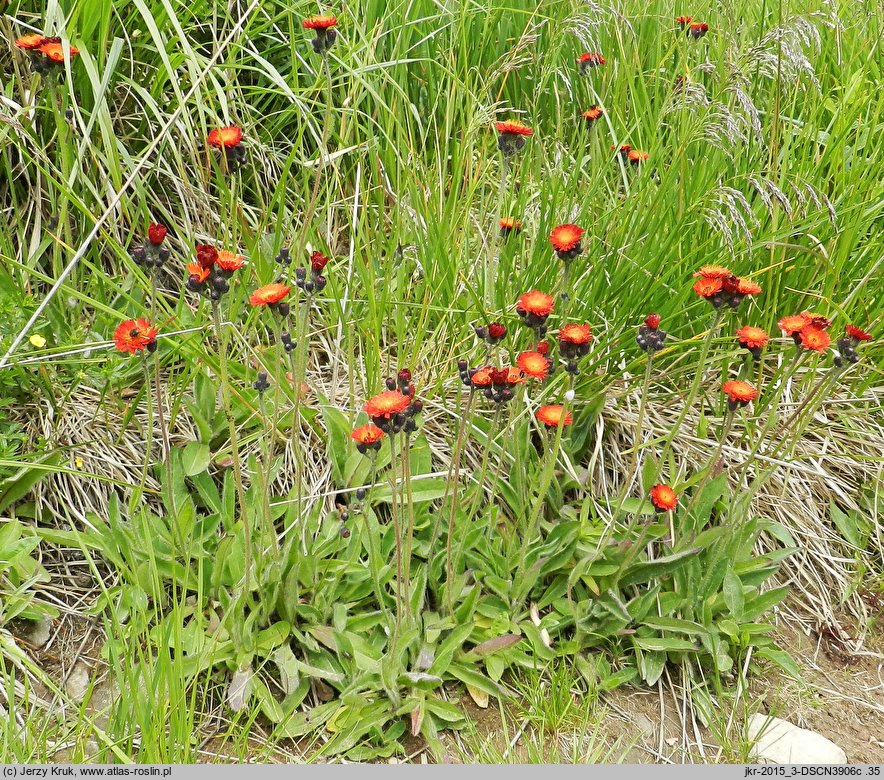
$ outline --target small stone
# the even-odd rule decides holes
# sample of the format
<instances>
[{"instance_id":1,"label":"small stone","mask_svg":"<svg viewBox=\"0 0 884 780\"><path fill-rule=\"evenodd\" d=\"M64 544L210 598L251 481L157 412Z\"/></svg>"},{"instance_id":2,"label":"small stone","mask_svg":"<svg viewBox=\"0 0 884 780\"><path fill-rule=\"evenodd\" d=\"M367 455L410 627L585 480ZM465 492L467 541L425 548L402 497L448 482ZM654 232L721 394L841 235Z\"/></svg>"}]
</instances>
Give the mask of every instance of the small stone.
<instances>
[{"instance_id":1,"label":"small stone","mask_svg":"<svg viewBox=\"0 0 884 780\"><path fill-rule=\"evenodd\" d=\"M83 700L90 684L90 671L88 666L82 661L77 661L65 680L65 689L73 701L78 702Z\"/></svg>"},{"instance_id":2,"label":"small stone","mask_svg":"<svg viewBox=\"0 0 884 780\"><path fill-rule=\"evenodd\" d=\"M49 641L52 631L52 622L47 618L31 622L28 630L24 634L24 639L31 645L36 648L42 647Z\"/></svg>"},{"instance_id":3,"label":"small stone","mask_svg":"<svg viewBox=\"0 0 884 780\"><path fill-rule=\"evenodd\" d=\"M640 713L634 718L634 722L639 731L646 740L653 740L656 733L656 727L649 717L641 713Z\"/></svg>"},{"instance_id":4,"label":"small stone","mask_svg":"<svg viewBox=\"0 0 884 780\"><path fill-rule=\"evenodd\" d=\"M798 727L785 720L756 713L750 717L747 731L749 739L756 742L753 748L752 756L756 760L777 765L796 764L847 764L847 757L845 751L829 739L815 732Z\"/></svg>"}]
</instances>

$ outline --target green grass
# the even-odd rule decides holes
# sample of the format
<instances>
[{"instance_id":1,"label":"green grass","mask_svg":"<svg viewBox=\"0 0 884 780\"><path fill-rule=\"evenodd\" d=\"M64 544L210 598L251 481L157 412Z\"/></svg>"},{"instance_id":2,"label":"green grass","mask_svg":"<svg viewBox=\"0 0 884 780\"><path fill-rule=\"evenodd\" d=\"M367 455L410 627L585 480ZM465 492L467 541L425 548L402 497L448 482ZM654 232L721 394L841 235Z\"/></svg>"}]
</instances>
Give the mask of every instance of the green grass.
<instances>
[{"instance_id":1,"label":"green grass","mask_svg":"<svg viewBox=\"0 0 884 780\"><path fill-rule=\"evenodd\" d=\"M17 706L56 725L3 726L9 755L48 757L60 742L72 742L76 759L189 762L202 756L195 734L222 711L215 731L231 754L270 757L279 746L297 745L300 758L367 758L401 752L409 728L440 756L439 731L466 725L462 713L441 693L443 681L526 702L538 759L612 759L597 744L544 753L543 731L573 728L572 689L577 678L594 690L658 680L666 667L689 669L687 687L706 710L748 647L790 669L766 637L765 615L787 592L772 588L779 564L797 549L811 549L794 581L838 607L881 573L874 466L882 454L880 339L862 347L862 360L815 398L808 394L829 371L828 357L790 365L791 339L773 339L762 368L746 367L732 331L748 323L778 335L777 319L807 308L833 318L833 341L849 321L880 335L884 199L881 9L872 3L787 0L679 7L656 0L597 7L576 2L359 2L337 11L339 36L324 68L300 22L318 9L309 3L249 2L228 10L206 0L58 0L41 16L13 0L4 18L0 201L8 228L0 233L0 502L5 529L32 523L49 558L59 546L78 550L93 583L87 609L104 622L103 662L124 695L101 728L91 714L48 716L26 696ZM511 332L493 358L505 364L532 341L512 311L517 297L532 287L558 294L563 273L546 237L565 221L587 230L550 331L569 319L591 323L595 341L574 382L561 370L496 414L478 398L466 425L459 488L446 481L467 401L457 379L456 360L486 361L470 327L500 318ZM364 401L402 366L411 366L425 411L408 459L384 445L375 470L347 439ZM333 257L302 334L295 315L288 326L300 345L293 365L276 346L274 317L247 305L248 292L292 272L274 260L284 246L299 266L315 248ZM107 348L116 325L153 309L174 457L161 469L157 421L140 362ZM247 257L220 306L229 348L219 349L209 302L182 287L195 244L209 242ZM696 267L723 263L764 289L709 332L710 308L690 290ZM17 543L2 565L2 596L31 618L47 607L26 548ZM50 79L35 76L11 41L32 30L61 35L81 52ZM154 220L170 226L171 261L160 271L155 305L149 276L128 254ZM761 385L762 398L730 427L718 389L722 377L740 374ZM228 123L243 127L248 160L240 172L227 174L205 134ZM641 388L647 358L635 346L635 328L653 310L671 336ZM536 131L505 172L492 124L515 117ZM531 419L536 405L560 402L572 388L575 425L544 438ZM683 500L676 517L653 520L644 496L657 480L676 484ZM229 684L239 670L254 685L242 711L230 713ZM412 591L394 597L400 535L414 541L404 566ZM673 22L683 12L710 23L709 36L693 42ZM621 164L609 147L624 143L650 153L640 168ZM585 50L602 52L608 63L581 78L574 58ZM508 214L523 220L521 236L497 240L497 219ZM731 435L717 454L742 460L719 478L715 444L723 428ZM449 582L445 544L449 514L455 530L455 577ZM263 400L250 387L262 368L273 384ZM593 103L606 111L591 129L579 115ZM554 662L553 672L525 685L523 674ZM241 456L247 484L237 485L230 464ZM797 513L777 497L795 494L808 505ZM808 476L820 451L826 459L822 477ZM254 555L254 579L244 588L245 563ZM307 398L295 393L306 364ZM355 490L373 484L360 509Z\"/></svg>"}]
</instances>

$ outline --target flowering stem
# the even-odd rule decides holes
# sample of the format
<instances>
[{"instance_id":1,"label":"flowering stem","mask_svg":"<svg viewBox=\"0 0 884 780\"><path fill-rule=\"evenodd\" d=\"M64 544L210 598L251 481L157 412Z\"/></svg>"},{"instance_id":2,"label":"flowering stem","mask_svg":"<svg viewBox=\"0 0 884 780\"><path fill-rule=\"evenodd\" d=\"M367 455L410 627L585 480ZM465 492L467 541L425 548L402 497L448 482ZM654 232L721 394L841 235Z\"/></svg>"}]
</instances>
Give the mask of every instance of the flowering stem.
<instances>
[{"instance_id":1,"label":"flowering stem","mask_svg":"<svg viewBox=\"0 0 884 780\"><path fill-rule=\"evenodd\" d=\"M380 578L380 568L382 563L379 551L375 549L373 532L369 527L369 520L368 513L372 506L371 501L377 477L377 451L371 450L370 455L371 468L368 492L363 502L362 515L365 525L365 531L368 541L369 567L372 572L376 598L380 608L384 614L388 625L392 627L393 623L390 613L387 607Z\"/></svg>"},{"instance_id":2,"label":"flowering stem","mask_svg":"<svg viewBox=\"0 0 884 780\"><path fill-rule=\"evenodd\" d=\"M478 483L476 498L470 500L470 505L466 516L471 519L476 511L476 503L479 503L484 492L484 482L487 471L489 454L498 430L501 409L501 405L497 404L488 435L488 443L484 450L477 483ZM458 566L464 551L467 533L463 533L461 537L456 556L451 566L449 587L453 586L453 572ZM450 532L448 542L448 555L450 559L450 553L453 533ZM453 532L453 521L449 529ZM451 603L451 597L449 592L449 600Z\"/></svg>"},{"instance_id":3,"label":"flowering stem","mask_svg":"<svg viewBox=\"0 0 884 780\"><path fill-rule=\"evenodd\" d=\"M212 301L212 310L215 330L218 343L221 387L225 414L228 424L235 483L238 498L240 518L243 525L244 541L244 569L243 596L249 593L252 558L251 530L248 516L236 426L231 400L229 382L226 331L222 328L218 301Z\"/></svg>"},{"instance_id":4,"label":"flowering stem","mask_svg":"<svg viewBox=\"0 0 884 780\"><path fill-rule=\"evenodd\" d=\"M270 482L271 464L275 454L275 449L279 420L279 411L281 404L281 388L284 377L283 367L285 356L285 349L281 337L281 324L273 314L273 330L278 352L274 367L274 377L275 387L269 439L266 443L266 460L264 464L264 491L269 490ZM268 528L270 528L269 511L265 520Z\"/></svg>"},{"instance_id":5,"label":"flowering stem","mask_svg":"<svg viewBox=\"0 0 884 780\"><path fill-rule=\"evenodd\" d=\"M513 584L520 583L524 576L524 571L528 549L533 545L534 536L537 532L546 497L554 475L555 466L560 449L569 403L566 395L552 447L547 450L547 462L541 480L537 497L528 524L526 533L522 540L518 562L513 579ZM568 390L572 390L574 379L573 374L568 377Z\"/></svg>"},{"instance_id":6,"label":"flowering stem","mask_svg":"<svg viewBox=\"0 0 884 780\"><path fill-rule=\"evenodd\" d=\"M391 514L394 527L396 554L396 614L395 633L398 635L402 614L402 585L403 571L401 525L397 503L397 494L395 482L395 435L391 434L388 438L390 443L390 467L388 471L388 479L391 490Z\"/></svg>"},{"instance_id":7,"label":"flowering stem","mask_svg":"<svg viewBox=\"0 0 884 780\"><path fill-rule=\"evenodd\" d=\"M307 523L302 504L303 500L303 490L304 472L303 453L300 442L301 431L300 408L301 395L306 373L306 345L307 323L309 312L309 298L298 308L298 313L295 351L292 355L292 376L295 392L295 396L292 429L292 442L296 465L296 472L295 476L299 518L301 525L301 532L302 550L305 556L308 552L307 543Z\"/></svg>"},{"instance_id":8,"label":"flowering stem","mask_svg":"<svg viewBox=\"0 0 884 780\"><path fill-rule=\"evenodd\" d=\"M633 449L630 468L626 479L619 493L617 504L612 517L616 519L622 509L631 487L632 482L640 466L639 450L642 437L643 423L648 397L653 364L653 352L648 351L641 396L634 435ZM613 523L610 528L613 530Z\"/></svg>"},{"instance_id":9,"label":"flowering stem","mask_svg":"<svg viewBox=\"0 0 884 780\"><path fill-rule=\"evenodd\" d=\"M157 418L162 440L164 461L169 495L169 505L173 513L177 518L172 481L171 448L169 434L165 420L161 381L160 363L158 352L155 351L153 356L154 360L154 388L157 410Z\"/></svg>"},{"instance_id":10,"label":"flowering stem","mask_svg":"<svg viewBox=\"0 0 884 780\"><path fill-rule=\"evenodd\" d=\"M448 518L448 523L446 545L446 599L450 612L452 608L451 590L453 586L452 545L455 521L459 505L460 493L459 487L460 463L468 420L476 390L471 386L469 395L460 420L458 434L453 455L446 482L446 495L443 501L443 507L452 484L454 492ZM438 532L440 516L437 515L429 549L432 551Z\"/></svg>"},{"instance_id":11,"label":"flowering stem","mask_svg":"<svg viewBox=\"0 0 884 780\"><path fill-rule=\"evenodd\" d=\"M816 384L810 391L805 399L786 421L783 426L782 433L787 433L791 427L803 412L819 393L830 381L833 377L837 382L838 375L843 371L843 367L835 369L829 373L822 375Z\"/></svg>"},{"instance_id":12,"label":"flowering stem","mask_svg":"<svg viewBox=\"0 0 884 780\"><path fill-rule=\"evenodd\" d=\"M497 281L497 263L496 250L499 242L496 234L489 243L489 253L486 267L485 294L486 308L490 311L495 308ZM502 216L500 212L503 204L504 194L509 174L509 161L506 156L502 155L501 171L496 202L494 220L498 219Z\"/></svg>"},{"instance_id":13,"label":"flowering stem","mask_svg":"<svg viewBox=\"0 0 884 780\"><path fill-rule=\"evenodd\" d=\"M713 340L720 324L723 313L721 309L717 309L714 314L709 328L704 338L696 372L693 381L682 410L673 426L667 442L667 447L671 446L673 438L678 435L680 428L691 408L698 392L704 375L705 363Z\"/></svg>"},{"instance_id":14,"label":"flowering stem","mask_svg":"<svg viewBox=\"0 0 884 780\"><path fill-rule=\"evenodd\" d=\"M410 433L404 433L404 443L401 458L407 508L408 512L408 522L405 542L404 565L404 576L406 603L409 620L411 617L411 604L410 581L411 561L415 518L413 500L410 463Z\"/></svg>"},{"instance_id":15,"label":"flowering stem","mask_svg":"<svg viewBox=\"0 0 884 780\"><path fill-rule=\"evenodd\" d=\"M145 490L151 461L154 438L153 421L153 403L151 398L152 392L152 383L147 353L144 353L142 360L142 366L143 370L147 404L147 435L145 460L138 492L133 496L132 503L133 508L140 502Z\"/></svg>"},{"instance_id":16,"label":"flowering stem","mask_svg":"<svg viewBox=\"0 0 884 780\"><path fill-rule=\"evenodd\" d=\"M312 189L311 198L306 212L298 247L303 249L308 229L314 215L319 192L322 173L327 163L328 157L327 145L333 104L331 75L327 52L322 54L323 65L326 81L326 103L322 134L319 151L320 157L317 163Z\"/></svg>"},{"instance_id":17,"label":"flowering stem","mask_svg":"<svg viewBox=\"0 0 884 780\"><path fill-rule=\"evenodd\" d=\"M728 412L725 420L717 447L707 466L705 472L694 490L690 501L686 510L686 514L688 514L715 470L723 451L726 442L730 434L735 416L735 408L731 408L729 404Z\"/></svg>"}]
</instances>

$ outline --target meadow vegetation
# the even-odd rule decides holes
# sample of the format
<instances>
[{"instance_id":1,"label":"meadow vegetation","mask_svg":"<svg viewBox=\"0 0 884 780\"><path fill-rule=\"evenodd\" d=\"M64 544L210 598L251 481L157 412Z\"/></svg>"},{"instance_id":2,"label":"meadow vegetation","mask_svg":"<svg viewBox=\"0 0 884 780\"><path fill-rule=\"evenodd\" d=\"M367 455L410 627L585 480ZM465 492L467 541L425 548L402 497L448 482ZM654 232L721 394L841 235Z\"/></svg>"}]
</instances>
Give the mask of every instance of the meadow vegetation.
<instances>
[{"instance_id":1,"label":"meadow vegetation","mask_svg":"<svg viewBox=\"0 0 884 780\"><path fill-rule=\"evenodd\" d=\"M772 632L779 621L830 634L857 650L880 614L884 443L880 347L884 201L881 6L856 0L646 2L365 0L323 8L301 1L49 0L42 6L11 0L2 19L0 316L0 750L14 759L182 762L240 757L368 760L424 752L441 759L444 734L468 725L464 703L545 701L523 759L618 760L591 736L599 720L573 704L620 688L680 680L696 723L721 725L720 712L737 710L753 674L800 669ZM541 734L561 726L589 736L547 753ZM89 658L89 688L65 685L81 656ZM476 757L504 761L510 754L482 742ZM27 632L48 619L51 638L35 643ZM100 687L108 706L88 703Z\"/></svg>"}]
</instances>

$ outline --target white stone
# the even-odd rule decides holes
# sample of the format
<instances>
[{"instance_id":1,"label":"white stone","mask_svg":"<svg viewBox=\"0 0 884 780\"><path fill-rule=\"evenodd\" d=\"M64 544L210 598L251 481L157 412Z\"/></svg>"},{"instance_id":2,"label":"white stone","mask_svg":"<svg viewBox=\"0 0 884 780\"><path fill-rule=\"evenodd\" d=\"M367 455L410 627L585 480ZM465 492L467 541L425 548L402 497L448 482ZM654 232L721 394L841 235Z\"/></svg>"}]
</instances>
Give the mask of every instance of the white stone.
<instances>
[{"instance_id":1,"label":"white stone","mask_svg":"<svg viewBox=\"0 0 884 780\"><path fill-rule=\"evenodd\" d=\"M790 764L847 764L847 757L845 751L830 740L815 732L798 727L788 721L757 713L751 716L748 723L748 738L755 742L752 752L753 759L763 762L781 765Z\"/></svg>"}]
</instances>

